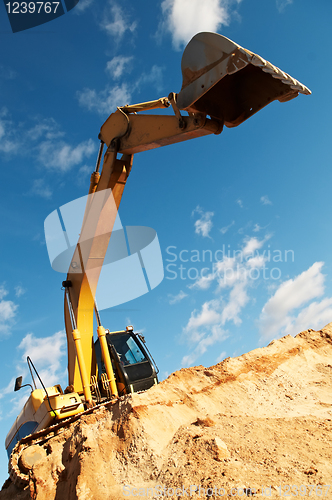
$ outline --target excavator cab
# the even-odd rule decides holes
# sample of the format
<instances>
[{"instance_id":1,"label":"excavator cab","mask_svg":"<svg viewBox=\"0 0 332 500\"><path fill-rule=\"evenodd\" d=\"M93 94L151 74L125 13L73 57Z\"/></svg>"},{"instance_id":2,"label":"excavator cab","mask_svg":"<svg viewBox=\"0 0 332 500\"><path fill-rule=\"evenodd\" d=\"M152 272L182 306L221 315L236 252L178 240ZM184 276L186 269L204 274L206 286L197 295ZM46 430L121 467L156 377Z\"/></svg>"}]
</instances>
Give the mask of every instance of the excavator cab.
<instances>
[{"instance_id":1,"label":"excavator cab","mask_svg":"<svg viewBox=\"0 0 332 500\"><path fill-rule=\"evenodd\" d=\"M110 333L106 332L106 339L118 389L119 395L143 391L158 383L157 373L159 371L155 363L146 346L144 337L140 334L134 333L132 326L128 326L125 331L118 331ZM98 338L95 343L95 348L99 378L102 379L102 374L106 373L105 365L102 360L100 341Z\"/></svg>"}]
</instances>

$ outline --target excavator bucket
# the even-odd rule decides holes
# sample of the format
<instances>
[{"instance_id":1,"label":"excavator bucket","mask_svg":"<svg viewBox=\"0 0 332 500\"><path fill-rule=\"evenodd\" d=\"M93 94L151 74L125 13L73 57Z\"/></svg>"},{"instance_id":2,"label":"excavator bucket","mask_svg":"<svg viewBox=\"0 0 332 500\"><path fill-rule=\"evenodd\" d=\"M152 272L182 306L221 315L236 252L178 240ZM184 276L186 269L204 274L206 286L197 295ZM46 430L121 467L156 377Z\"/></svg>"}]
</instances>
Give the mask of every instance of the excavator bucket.
<instances>
[{"instance_id":1,"label":"excavator bucket","mask_svg":"<svg viewBox=\"0 0 332 500\"><path fill-rule=\"evenodd\" d=\"M177 108L193 113L202 113L223 122L227 127L234 127L240 124L272 101L277 100L284 102L294 98L300 93L311 94L310 90L292 77L256 54L247 50L223 36L215 33L204 32L195 35L185 48L182 59L183 86L177 97Z\"/></svg>"}]
</instances>

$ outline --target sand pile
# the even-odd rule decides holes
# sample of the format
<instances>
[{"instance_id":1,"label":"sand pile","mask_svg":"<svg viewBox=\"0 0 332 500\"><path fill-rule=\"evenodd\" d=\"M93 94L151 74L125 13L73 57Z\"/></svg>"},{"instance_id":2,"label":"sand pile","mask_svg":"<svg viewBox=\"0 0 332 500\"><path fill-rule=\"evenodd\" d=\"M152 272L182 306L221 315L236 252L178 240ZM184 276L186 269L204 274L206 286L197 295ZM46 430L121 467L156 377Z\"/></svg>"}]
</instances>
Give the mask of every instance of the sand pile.
<instances>
[{"instance_id":1,"label":"sand pile","mask_svg":"<svg viewBox=\"0 0 332 500\"><path fill-rule=\"evenodd\" d=\"M181 370L170 375L168 379L144 393L127 396L111 404L96 409L92 414L84 416L59 435L50 439L47 445L47 458L33 467L28 487L23 491L8 483L0 494L0 500L23 500L31 498L39 500L115 500L134 497L179 499L184 498L242 498L252 496L261 498L304 497L332 499L332 322L320 331L306 330L295 337L287 336L271 343L268 347L257 349L237 358L229 358L209 369L201 366Z\"/></svg>"}]
</instances>

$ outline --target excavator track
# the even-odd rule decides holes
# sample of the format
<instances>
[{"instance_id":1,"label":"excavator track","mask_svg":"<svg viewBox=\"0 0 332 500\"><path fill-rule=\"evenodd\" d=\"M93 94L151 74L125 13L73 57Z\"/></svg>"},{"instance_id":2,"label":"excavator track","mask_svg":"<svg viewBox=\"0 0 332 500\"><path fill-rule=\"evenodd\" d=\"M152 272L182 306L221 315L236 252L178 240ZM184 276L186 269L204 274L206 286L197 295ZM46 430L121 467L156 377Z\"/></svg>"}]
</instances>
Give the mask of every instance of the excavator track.
<instances>
[{"instance_id":1,"label":"excavator track","mask_svg":"<svg viewBox=\"0 0 332 500\"><path fill-rule=\"evenodd\" d=\"M29 484L29 470L23 470L21 457L25 450L26 450L32 446L39 446L44 450L44 445L53 437L57 436L63 432L74 422L80 419L83 415L87 415L93 413L97 409L103 406L112 405L116 402L114 401L107 400L96 405L80 413L44 429L24 437L16 444L12 452L9 460L8 471L11 481L19 488L23 489Z\"/></svg>"}]
</instances>

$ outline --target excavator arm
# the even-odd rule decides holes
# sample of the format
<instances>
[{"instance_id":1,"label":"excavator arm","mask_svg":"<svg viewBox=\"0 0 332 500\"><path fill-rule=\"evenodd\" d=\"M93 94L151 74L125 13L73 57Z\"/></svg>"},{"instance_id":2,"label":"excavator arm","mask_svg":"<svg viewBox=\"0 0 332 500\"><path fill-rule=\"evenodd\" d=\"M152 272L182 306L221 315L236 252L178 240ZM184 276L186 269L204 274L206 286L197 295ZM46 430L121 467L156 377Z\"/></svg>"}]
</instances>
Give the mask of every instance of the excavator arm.
<instances>
[{"instance_id":1,"label":"excavator arm","mask_svg":"<svg viewBox=\"0 0 332 500\"><path fill-rule=\"evenodd\" d=\"M101 176L96 172L92 174L91 184L80 238L76 247L67 276L66 284L71 284L67 288L65 299L65 322L67 335L69 384L77 392L84 392L87 401L91 401L89 390L91 376L96 374L96 362L94 357L93 340L93 318L95 307L95 295L100 273L123 192L132 164L132 156L123 155L121 159L116 158L117 154L115 150L108 150L105 155ZM82 352L81 362L79 367L77 352L77 347L81 344L79 348ZM103 199L95 195L105 192Z\"/></svg>"},{"instance_id":2,"label":"excavator arm","mask_svg":"<svg viewBox=\"0 0 332 500\"><path fill-rule=\"evenodd\" d=\"M95 306L95 297L99 277L126 182L132 166L134 153L173 143L182 141L213 133L221 133L222 127L219 121L209 119L202 115L182 117L176 107L175 95L171 94L169 102L166 97L160 100L119 109L109 117L102 127L99 137L108 147L104 157L101 175L97 172L93 173L80 237L72 259L65 283L66 288L65 307L65 323L67 332L69 384L77 393L84 393L86 401L91 401L90 386L91 376L96 375L96 364L93 345L93 321ZM138 115L135 111L149 109L160 102L172 104L178 115ZM101 203L100 194L106 193ZM121 159L117 158L118 153L122 153ZM113 378L112 372L108 377Z\"/></svg>"}]
</instances>

